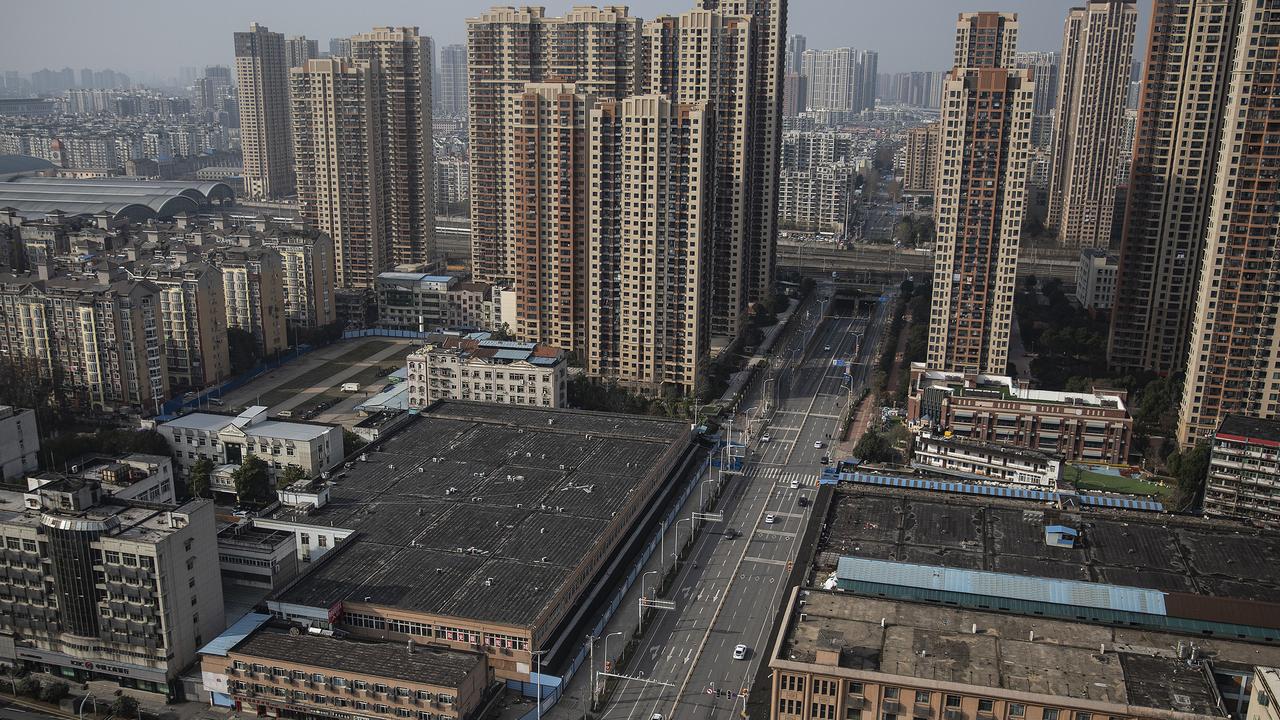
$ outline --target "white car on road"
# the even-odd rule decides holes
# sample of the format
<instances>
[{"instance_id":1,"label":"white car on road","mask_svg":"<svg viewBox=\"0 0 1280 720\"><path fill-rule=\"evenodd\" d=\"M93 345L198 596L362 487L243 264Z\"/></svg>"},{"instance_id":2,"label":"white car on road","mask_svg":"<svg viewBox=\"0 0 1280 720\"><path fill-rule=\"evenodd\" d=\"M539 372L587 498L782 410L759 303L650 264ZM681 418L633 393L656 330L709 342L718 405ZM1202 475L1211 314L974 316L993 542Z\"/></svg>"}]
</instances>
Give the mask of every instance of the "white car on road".
<instances>
[{"instance_id":1,"label":"white car on road","mask_svg":"<svg viewBox=\"0 0 1280 720\"><path fill-rule=\"evenodd\" d=\"M771 440L771 435L766 433L762 435L760 439L760 443L769 443Z\"/></svg>"},{"instance_id":2,"label":"white car on road","mask_svg":"<svg viewBox=\"0 0 1280 720\"><path fill-rule=\"evenodd\" d=\"M734 648L733 657L736 660L741 660L746 659L749 648L744 644L739 644Z\"/></svg>"},{"instance_id":3,"label":"white car on road","mask_svg":"<svg viewBox=\"0 0 1280 720\"><path fill-rule=\"evenodd\" d=\"M774 524L776 521L776 515L771 513L765 515L764 522L767 524Z\"/></svg>"},{"instance_id":4,"label":"white car on road","mask_svg":"<svg viewBox=\"0 0 1280 720\"><path fill-rule=\"evenodd\" d=\"M819 440L815 440L813 446L816 449L820 449L824 447L824 445L823 441Z\"/></svg>"},{"instance_id":5,"label":"white car on road","mask_svg":"<svg viewBox=\"0 0 1280 720\"><path fill-rule=\"evenodd\" d=\"M798 489L799 487L799 481L797 480L791 480L790 483L790 489Z\"/></svg>"}]
</instances>

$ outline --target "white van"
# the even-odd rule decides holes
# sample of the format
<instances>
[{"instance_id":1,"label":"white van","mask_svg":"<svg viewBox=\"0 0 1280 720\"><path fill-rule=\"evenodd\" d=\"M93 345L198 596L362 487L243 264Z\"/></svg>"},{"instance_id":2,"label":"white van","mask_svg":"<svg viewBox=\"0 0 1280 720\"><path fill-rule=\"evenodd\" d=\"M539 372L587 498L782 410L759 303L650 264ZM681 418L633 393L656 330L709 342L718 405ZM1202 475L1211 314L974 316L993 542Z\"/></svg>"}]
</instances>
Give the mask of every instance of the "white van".
<instances>
[{"instance_id":1,"label":"white van","mask_svg":"<svg viewBox=\"0 0 1280 720\"><path fill-rule=\"evenodd\" d=\"M341 385L341 391L346 392L357 392L361 389L359 383L353 382L348 382Z\"/></svg>"}]
</instances>

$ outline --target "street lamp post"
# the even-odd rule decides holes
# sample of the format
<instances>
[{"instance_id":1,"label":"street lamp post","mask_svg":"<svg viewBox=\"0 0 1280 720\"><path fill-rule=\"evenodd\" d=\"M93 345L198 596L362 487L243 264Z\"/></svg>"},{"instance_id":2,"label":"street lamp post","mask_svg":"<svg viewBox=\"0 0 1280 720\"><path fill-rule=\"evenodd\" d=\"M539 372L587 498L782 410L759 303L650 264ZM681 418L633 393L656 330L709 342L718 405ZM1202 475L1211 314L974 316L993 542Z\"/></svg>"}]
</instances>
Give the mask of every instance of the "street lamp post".
<instances>
[{"instance_id":1,"label":"street lamp post","mask_svg":"<svg viewBox=\"0 0 1280 720\"><path fill-rule=\"evenodd\" d=\"M642 573L642 597L647 596L646 580L647 576L651 574L658 574L658 570L653 570Z\"/></svg>"},{"instance_id":2,"label":"street lamp post","mask_svg":"<svg viewBox=\"0 0 1280 720\"><path fill-rule=\"evenodd\" d=\"M603 637L604 643L604 663L611 663L611 658L608 652L608 644L609 638L616 635L621 636L625 634L620 631L615 631L617 632L608 633ZM598 680L598 672L594 666L592 667L593 677L596 677L596 681L595 686L597 694L603 689ZM594 705L595 698L593 698L593 703Z\"/></svg>"},{"instance_id":3,"label":"street lamp post","mask_svg":"<svg viewBox=\"0 0 1280 720\"><path fill-rule=\"evenodd\" d=\"M705 478L699 485L699 493L700 499L699 508L705 511L706 507L703 491L706 483L718 482L716 478Z\"/></svg>"},{"instance_id":4,"label":"street lamp post","mask_svg":"<svg viewBox=\"0 0 1280 720\"><path fill-rule=\"evenodd\" d=\"M678 526L680 522L689 521L691 522L691 537L693 532L692 521L692 517L688 518L681 518L677 519L673 526L675 533L676 553L677 559L680 548L680 545L678 537Z\"/></svg>"},{"instance_id":5,"label":"street lamp post","mask_svg":"<svg viewBox=\"0 0 1280 720\"><path fill-rule=\"evenodd\" d=\"M82 719L83 717L83 707L85 702L91 699L93 699L94 714L96 714L96 700L92 694L87 694L81 701L78 708L78 717ZM16 689L15 692L16 695Z\"/></svg>"}]
</instances>

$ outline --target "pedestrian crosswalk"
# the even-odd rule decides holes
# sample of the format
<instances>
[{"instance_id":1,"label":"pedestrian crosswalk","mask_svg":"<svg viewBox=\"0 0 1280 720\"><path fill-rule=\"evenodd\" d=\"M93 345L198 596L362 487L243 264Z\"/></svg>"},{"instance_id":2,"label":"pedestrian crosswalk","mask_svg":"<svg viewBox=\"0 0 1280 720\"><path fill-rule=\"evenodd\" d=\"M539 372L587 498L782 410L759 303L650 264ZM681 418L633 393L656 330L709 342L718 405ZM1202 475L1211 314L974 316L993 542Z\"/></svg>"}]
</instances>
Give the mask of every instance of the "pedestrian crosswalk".
<instances>
[{"instance_id":1,"label":"pedestrian crosswalk","mask_svg":"<svg viewBox=\"0 0 1280 720\"><path fill-rule=\"evenodd\" d=\"M776 481L781 484L789 484L794 481L803 486L814 487L818 486L818 475L813 473L798 471L791 471L784 467L778 466L769 466L757 469L757 476Z\"/></svg>"}]
</instances>

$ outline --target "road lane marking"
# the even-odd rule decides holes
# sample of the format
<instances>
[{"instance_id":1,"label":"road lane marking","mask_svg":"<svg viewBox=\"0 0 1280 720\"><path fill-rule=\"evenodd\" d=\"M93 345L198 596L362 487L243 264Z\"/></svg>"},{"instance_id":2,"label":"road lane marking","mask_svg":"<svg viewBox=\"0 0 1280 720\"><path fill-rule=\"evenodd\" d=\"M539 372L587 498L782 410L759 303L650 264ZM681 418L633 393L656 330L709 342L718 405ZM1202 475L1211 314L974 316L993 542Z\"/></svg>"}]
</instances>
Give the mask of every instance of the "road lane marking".
<instances>
[{"instance_id":1,"label":"road lane marking","mask_svg":"<svg viewBox=\"0 0 1280 720\"><path fill-rule=\"evenodd\" d=\"M784 566L788 564L787 561L758 557L749 556L744 558L744 561L761 563L780 566Z\"/></svg>"}]
</instances>

